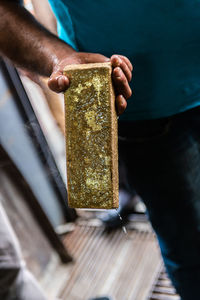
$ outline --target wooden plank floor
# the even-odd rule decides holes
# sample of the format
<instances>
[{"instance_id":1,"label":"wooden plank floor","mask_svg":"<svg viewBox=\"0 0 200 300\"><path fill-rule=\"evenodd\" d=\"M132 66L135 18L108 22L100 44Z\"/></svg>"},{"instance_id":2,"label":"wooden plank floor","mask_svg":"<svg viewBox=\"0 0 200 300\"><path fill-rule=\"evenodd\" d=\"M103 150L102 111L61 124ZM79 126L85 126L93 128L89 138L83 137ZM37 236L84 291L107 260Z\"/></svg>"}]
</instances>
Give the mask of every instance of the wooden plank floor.
<instances>
[{"instance_id":1,"label":"wooden plank floor","mask_svg":"<svg viewBox=\"0 0 200 300\"><path fill-rule=\"evenodd\" d=\"M109 295L114 300L146 300L150 291L161 264L160 254L157 245L154 234L148 230L143 231L143 229L135 230L129 229L126 235L121 229L106 235L102 227L94 226L88 226L78 225L73 232L67 235L64 240L68 249L75 259L75 262L67 266L70 275L59 297L64 300L87 300L93 297Z\"/></svg>"},{"instance_id":2,"label":"wooden plank floor","mask_svg":"<svg viewBox=\"0 0 200 300\"><path fill-rule=\"evenodd\" d=\"M152 290L150 293L148 300L180 300L180 298L176 293L175 289L173 288L171 283L165 271L164 272L164 267L162 267L160 272L159 272L154 284L153 283Z\"/></svg>"}]
</instances>

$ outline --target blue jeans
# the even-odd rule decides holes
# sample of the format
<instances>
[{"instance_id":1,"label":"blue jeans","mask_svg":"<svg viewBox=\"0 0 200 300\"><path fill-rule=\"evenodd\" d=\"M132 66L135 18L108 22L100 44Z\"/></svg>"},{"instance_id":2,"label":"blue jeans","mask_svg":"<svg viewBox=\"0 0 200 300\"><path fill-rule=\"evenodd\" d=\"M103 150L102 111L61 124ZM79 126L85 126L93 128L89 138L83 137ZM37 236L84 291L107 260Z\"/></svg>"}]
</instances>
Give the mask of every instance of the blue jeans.
<instances>
[{"instance_id":1,"label":"blue jeans","mask_svg":"<svg viewBox=\"0 0 200 300\"><path fill-rule=\"evenodd\" d=\"M144 201L147 208L149 217L157 236L166 268L174 286L180 295L182 300L200 300L200 108L196 108L168 118L144 121L122 122L119 125L119 151L120 159L126 164L128 179L128 184L130 189L134 188Z\"/></svg>"}]
</instances>

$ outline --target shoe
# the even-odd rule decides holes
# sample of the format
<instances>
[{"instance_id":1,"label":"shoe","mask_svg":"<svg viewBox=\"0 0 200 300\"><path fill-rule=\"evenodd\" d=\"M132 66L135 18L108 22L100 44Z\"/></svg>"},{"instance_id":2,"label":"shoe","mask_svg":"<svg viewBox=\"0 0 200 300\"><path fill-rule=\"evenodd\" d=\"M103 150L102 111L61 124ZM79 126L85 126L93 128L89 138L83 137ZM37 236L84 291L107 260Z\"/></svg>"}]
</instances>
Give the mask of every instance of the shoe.
<instances>
[{"instance_id":1,"label":"shoe","mask_svg":"<svg viewBox=\"0 0 200 300\"><path fill-rule=\"evenodd\" d=\"M145 212L145 208L141 201L140 197L137 195L133 196L126 191L124 190L120 190L119 197L119 204L120 202L119 208L115 210L111 210L107 213L99 217L105 226L106 229L115 229L120 228L127 224L129 220L129 216L132 214L144 214Z\"/></svg>"}]
</instances>

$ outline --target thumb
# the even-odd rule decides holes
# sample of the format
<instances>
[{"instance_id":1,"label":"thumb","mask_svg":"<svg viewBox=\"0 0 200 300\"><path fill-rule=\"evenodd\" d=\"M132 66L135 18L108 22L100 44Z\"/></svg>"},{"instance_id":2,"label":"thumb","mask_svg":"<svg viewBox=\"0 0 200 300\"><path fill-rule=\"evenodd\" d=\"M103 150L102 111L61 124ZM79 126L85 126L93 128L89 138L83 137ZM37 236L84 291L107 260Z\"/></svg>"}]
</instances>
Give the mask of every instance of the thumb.
<instances>
[{"instance_id":1,"label":"thumb","mask_svg":"<svg viewBox=\"0 0 200 300\"><path fill-rule=\"evenodd\" d=\"M58 93L63 92L69 87L69 81L68 77L64 76L61 71L56 71L58 72L53 72L48 81L48 85L51 90Z\"/></svg>"}]
</instances>

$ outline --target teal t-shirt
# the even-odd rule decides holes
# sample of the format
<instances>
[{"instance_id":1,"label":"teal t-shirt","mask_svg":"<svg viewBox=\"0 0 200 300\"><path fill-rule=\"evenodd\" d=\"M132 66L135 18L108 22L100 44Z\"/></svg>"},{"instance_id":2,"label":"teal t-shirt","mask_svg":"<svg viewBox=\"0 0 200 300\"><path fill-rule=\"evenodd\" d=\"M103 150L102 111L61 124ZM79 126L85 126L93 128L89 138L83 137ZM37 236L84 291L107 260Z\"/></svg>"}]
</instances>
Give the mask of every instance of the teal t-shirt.
<instances>
[{"instance_id":1,"label":"teal t-shirt","mask_svg":"<svg viewBox=\"0 0 200 300\"><path fill-rule=\"evenodd\" d=\"M134 67L133 78L131 84L133 92L132 98L128 100L128 106L126 111L120 119L133 120L159 118L169 116L189 109L200 105L200 0L126 0L122 1L118 0L49 0L58 21L59 36L79 51L94 52L100 53L109 57L113 54L121 54L127 56L131 61Z\"/></svg>"}]
</instances>

